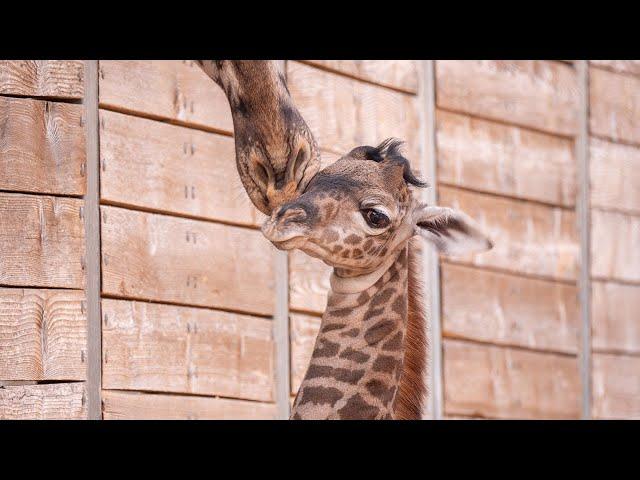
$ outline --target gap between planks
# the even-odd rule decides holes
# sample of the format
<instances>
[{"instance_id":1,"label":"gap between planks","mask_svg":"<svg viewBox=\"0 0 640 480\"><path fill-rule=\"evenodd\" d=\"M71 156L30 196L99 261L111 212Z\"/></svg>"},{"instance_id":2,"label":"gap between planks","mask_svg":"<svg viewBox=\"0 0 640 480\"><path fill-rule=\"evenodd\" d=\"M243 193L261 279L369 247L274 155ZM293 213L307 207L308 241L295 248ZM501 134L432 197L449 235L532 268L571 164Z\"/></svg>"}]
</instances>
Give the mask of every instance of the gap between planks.
<instances>
[{"instance_id":1,"label":"gap between planks","mask_svg":"<svg viewBox=\"0 0 640 480\"><path fill-rule=\"evenodd\" d=\"M526 352L541 354L546 354L554 356L558 356L572 358L577 358L578 354L577 352L571 352L548 349L544 349L514 344L500 342L490 341L476 339L462 335L458 335L447 333L443 333L442 336L443 339L459 341L466 344L476 345L481 346L501 348Z\"/></svg>"},{"instance_id":2,"label":"gap between planks","mask_svg":"<svg viewBox=\"0 0 640 480\"><path fill-rule=\"evenodd\" d=\"M182 392L151 390L130 389L103 389L104 392L138 393L152 395L163 395L179 397L214 399L236 400L258 404L267 405L274 405L276 402L268 402L240 397L216 395L195 394Z\"/></svg>"}]
</instances>

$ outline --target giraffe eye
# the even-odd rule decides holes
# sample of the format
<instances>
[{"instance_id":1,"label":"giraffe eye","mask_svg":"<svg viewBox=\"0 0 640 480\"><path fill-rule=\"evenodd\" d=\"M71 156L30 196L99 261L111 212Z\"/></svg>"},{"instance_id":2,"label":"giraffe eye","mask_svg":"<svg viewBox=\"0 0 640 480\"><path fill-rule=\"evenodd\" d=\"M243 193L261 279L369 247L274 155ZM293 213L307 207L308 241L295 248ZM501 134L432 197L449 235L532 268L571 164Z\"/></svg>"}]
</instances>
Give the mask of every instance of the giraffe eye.
<instances>
[{"instance_id":1,"label":"giraffe eye","mask_svg":"<svg viewBox=\"0 0 640 480\"><path fill-rule=\"evenodd\" d=\"M363 209L362 212L363 216L370 227L379 229L387 227L391 223L387 215L375 209Z\"/></svg>"}]
</instances>

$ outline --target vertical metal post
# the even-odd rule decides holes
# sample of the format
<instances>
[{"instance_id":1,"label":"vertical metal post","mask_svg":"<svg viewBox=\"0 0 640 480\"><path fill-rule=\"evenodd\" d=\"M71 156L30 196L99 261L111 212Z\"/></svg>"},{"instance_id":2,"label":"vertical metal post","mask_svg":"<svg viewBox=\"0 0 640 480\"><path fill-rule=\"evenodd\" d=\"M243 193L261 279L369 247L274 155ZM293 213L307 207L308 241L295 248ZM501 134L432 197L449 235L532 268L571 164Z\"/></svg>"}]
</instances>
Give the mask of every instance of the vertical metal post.
<instances>
[{"instance_id":1,"label":"vertical metal post","mask_svg":"<svg viewBox=\"0 0 640 480\"><path fill-rule=\"evenodd\" d=\"M101 341L101 298L100 225L99 194L99 159L98 94L98 60L85 61L85 82L84 113L86 133L86 170L87 187L84 199L84 214L86 249L86 288L87 348L87 410L89 419L102 419L101 396Z\"/></svg>"},{"instance_id":2,"label":"vertical metal post","mask_svg":"<svg viewBox=\"0 0 640 480\"><path fill-rule=\"evenodd\" d=\"M581 317L581 323L579 353L579 361L582 395L582 419L591 419L591 290L590 267L590 200L589 183L590 179L589 162L589 69L587 60L576 61L579 95L579 129L576 139L576 155L578 178L578 195L576 204L580 244L580 274L578 282Z\"/></svg>"},{"instance_id":3,"label":"vertical metal post","mask_svg":"<svg viewBox=\"0 0 640 480\"><path fill-rule=\"evenodd\" d=\"M426 310L429 318L429 362L430 376L429 389L432 415L434 419L441 419L443 412L443 386L440 294L441 290L440 280L439 257L433 246L425 245L422 257L422 267L428 292L424 292L428 303ZM420 95L422 103L422 133L424 149L424 161L423 170L431 186L425 192L424 200L430 204L435 204L437 200L437 168L436 143L435 64L434 60L424 60L422 64Z\"/></svg>"}]
</instances>

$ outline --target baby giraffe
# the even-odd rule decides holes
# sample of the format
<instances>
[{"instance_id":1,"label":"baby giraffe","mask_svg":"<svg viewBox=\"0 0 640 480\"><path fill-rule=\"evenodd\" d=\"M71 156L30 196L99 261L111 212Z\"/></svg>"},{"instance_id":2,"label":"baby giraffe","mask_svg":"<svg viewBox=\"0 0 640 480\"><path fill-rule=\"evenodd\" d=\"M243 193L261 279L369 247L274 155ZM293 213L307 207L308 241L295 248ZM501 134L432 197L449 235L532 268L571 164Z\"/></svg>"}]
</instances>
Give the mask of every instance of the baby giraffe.
<instances>
[{"instance_id":1,"label":"baby giraffe","mask_svg":"<svg viewBox=\"0 0 640 480\"><path fill-rule=\"evenodd\" d=\"M418 419L421 415L425 388L423 379L427 353L424 330L424 320L416 287L417 281L408 248L409 240L418 233L432 242L440 252L455 254L488 250L493 245L471 219L462 212L442 207L420 204L413 196L410 186L425 187L425 183L415 177L408 161L399 151L400 142L390 138L377 147L360 146L320 172L312 179L301 196L275 210L261 228L264 234L277 248L287 250L297 248L333 267L327 304L309 366L294 403L292 419Z\"/></svg>"}]
</instances>

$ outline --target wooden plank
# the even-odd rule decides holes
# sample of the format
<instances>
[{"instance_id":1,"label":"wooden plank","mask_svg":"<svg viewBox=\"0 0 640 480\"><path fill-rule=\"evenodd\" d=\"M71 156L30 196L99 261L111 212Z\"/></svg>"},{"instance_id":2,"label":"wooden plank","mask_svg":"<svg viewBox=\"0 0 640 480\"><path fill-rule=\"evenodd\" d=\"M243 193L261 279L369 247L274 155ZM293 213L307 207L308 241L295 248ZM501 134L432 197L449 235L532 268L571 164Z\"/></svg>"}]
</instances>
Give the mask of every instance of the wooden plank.
<instances>
[{"instance_id":1,"label":"wooden plank","mask_svg":"<svg viewBox=\"0 0 640 480\"><path fill-rule=\"evenodd\" d=\"M61 383L34 385L8 386L0 387L0 420L17 420L36 419L40 420L67 419L85 419L87 414L86 410L85 387L83 382L75 383Z\"/></svg>"},{"instance_id":2,"label":"wooden plank","mask_svg":"<svg viewBox=\"0 0 640 480\"><path fill-rule=\"evenodd\" d=\"M593 353L593 417L604 419L640 419L640 358L598 353Z\"/></svg>"},{"instance_id":3,"label":"wooden plank","mask_svg":"<svg viewBox=\"0 0 640 480\"><path fill-rule=\"evenodd\" d=\"M451 340L444 340L444 353L445 409L447 414L455 414L504 418L578 418L580 414L580 384L577 358L573 357L493 346L481 345Z\"/></svg>"},{"instance_id":4,"label":"wooden plank","mask_svg":"<svg viewBox=\"0 0 640 480\"><path fill-rule=\"evenodd\" d=\"M575 212L554 207L470 192L441 186L439 204L463 210L480 224L494 242L493 250L479 254L455 257L455 260L474 265L498 268L513 272L571 281L575 280L577 275L578 243L576 228Z\"/></svg>"},{"instance_id":5,"label":"wooden plank","mask_svg":"<svg viewBox=\"0 0 640 480\"><path fill-rule=\"evenodd\" d=\"M343 155L357 146L365 144L374 145L389 137L397 137L407 142L406 151L409 159L416 163L420 157L418 106L416 97L365 83L311 67L297 62L288 62L288 86L295 104L313 132L320 147Z\"/></svg>"},{"instance_id":6,"label":"wooden plank","mask_svg":"<svg viewBox=\"0 0 640 480\"><path fill-rule=\"evenodd\" d=\"M104 390L103 395L104 402L103 412L105 420L253 420L257 419L268 420L276 418L276 409L274 404L229 399L144 393L136 392L121 392Z\"/></svg>"},{"instance_id":7,"label":"wooden plank","mask_svg":"<svg viewBox=\"0 0 640 480\"><path fill-rule=\"evenodd\" d=\"M640 75L640 60L590 60L591 65L602 68L609 69L621 73L626 73L636 75Z\"/></svg>"},{"instance_id":8,"label":"wooden plank","mask_svg":"<svg viewBox=\"0 0 640 480\"><path fill-rule=\"evenodd\" d=\"M0 60L0 94L67 99L82 99L84 91L84 67L82 61L45 60Z\"/></svg>"},{"instance_id":9,"label":"wooden plank","mask_svg":"<svg viewBox=\"0 0 640 480\"><path fill-rule=\"evenodd\" d=\"M309 256L297 250L290 252L289 259L290 291L289 289L290 309L314 312L322 314L326 307L327 295L330 288L329 280L332 268L325 264L320 260Z\"/></svg>"},{"instance_id":10,"label":"wooden plank","mask_svg":"<svg viewBox=\"0 0 640 480\"><path fill-rule=\"evenodd\" d=\"M193 61L185 60L102 60L100 64L100 79L99 92L100 106L184 123L199 127L230 132L234 131L228 102L222 90Z\"/></svg>"},{"instance_id":11,"label":"wooden plank","mask_svg":"<svg viewBox=\"0 0 640 480\"><path fill-rule=\"evenodd\" d=\"M84 273L82 263L84 252L84 232L80 209L84 201L77 199L5 193L0 193L0 271L0 285L20 286L82 288L84 284Z\"/></svg>"},{"instance_id":12,"label":"wooden plank","mask_svg":"<svg viewBox=\"0 0 640 480\"><path fill-rule=\"evenodd\" d=\"M101 182L101 196L103 200L152 209L249 225L257 225L265 216L259 213L247 196L242 186L236 169L234 140L230 137L191 129L103 110L100 113L100 152L102 161Z\"/></svg>"},{"instance_id":13,"label":"wooden plank","mask_svg":"<svg viewBox=\"0 0 640 480\"><path fill-rule=\"evenodd\" d=\"M321 317L296 313L292 313L290 317L291 333L291 392L294 396L297 392L308 368L318 332L320 327Z\"/></svg>"},{"instance_id":14,"label":"wooden plank","mask_svg":"<svg viewBox=\"0 0 640 480\"><path fill-rule=\"evenodd\" d=\"M635 214L640 216L640 148L613 143L592 137L590 141L590 195L591 206L624 211Z\"/></svg>"},{"instance_id":15,"label":"wooden plank","mask_svg":"<svg viewBox=\"0 0 640 480\"><path fill-rule=\"evenodd\" d=\"M573 141L568 139L539 133L514 126L509 126L444 111L437 111L438 173L439 181L472 189L571 207L575 204L576 190L576 173Z\"/></svg>"},{"instance_id":16,"label":"wooden plank","mask_svg":"<svg viewBox=\"0 0 640 480\"><path fill-rule=\"evenodd\" d=\"M127 210L121 208L102 206L102 285L103 293L116 296L233 309L268 315L274 312L274 263L273 256L276 250L263 237L259 231L211 223Z\"/></svg>"},{"instance_id":17,"label":"wooden plank","mask_svg":"<svg viewBox=\"0 0 640 480\"><path fill-rule=\"evenodd\" d=\"M351 76L383 86L399 89L414 94L418 92L418 61L411 60L311 60L306 63L314 64L333 71L346 74Z\"/></svg>"},{"instance_id":18,"label":"wooden plank","mask_svg":"<svg viewBox=\"0 0 640 480\"><path fill-rule=\"evenodd\" d=\"M591 276L600 279L609 279L630 282L640 282L640 227L640 217L628 215L622 213L598 211L594 209L591 213Z\"/></svg>"},{"instance_id":19,"label":"wooden plank","mask_svg":"<svg viewBox=\"0 0 640 480\"><path fill-rule=\"evenodd\" d=\"M609 351L633 353L640 353L640 322L638 322L638 313L640 309L640 286L619 284L610 282L594 281L592 285L593 296L592 301L592 321L593 349L601 351Z\"/></svg>"},{"instance_id":20,"label":"wooden plank","mask_svg":"<svg viewBox=\"0 0 640 480\"><path fill-rule=\"evenodd\" d=\"M227 396L255 400L274 401L274 346L271 320L211 310L107 299L102 300L103 321L103 389L139 390Z\"/></svg>"},{"instance_id":21,"label":"wooden plank","mask_svg":"<svg viewBox=\"0 0 640 480\"><path fill-rule=\"evenodd\" d=\"M537 60L533 61L477 60L472 61L450 60L436 61L437 107L454 110L552 133L568 136L574 135L578 129L578 93L576 73L572 66L557 62Z\"/></svg>"},{"instance_id":22,"label":"wooden plank","mask_svg":"<svg viewBox=\"0 0 640 480\"><path fill-rule=\"evenodd\" d=\"M84 165L86 157L84 132L81 105L17 98L0 97L0 189L69 195L83 195L85 191Z\"/></svg>"},{"instance_id":23,"label":"wooden plank","mask_svg":"<svg viewBox=\"0 0 640 480\"><path fill-rule=\"evenodd\" d=\"M84 380L86 376L86 319L83 304L85 294L81 291L19 289L0 289L0 380Z\"/></svg>"},{"instance_id":24,"label":"wooden plank","mask_svg":"<svg viewBox=\"0 0 640 480\"><path fill-rule=\"evenodd\" d=\"M560 352L576 353L580 323L576 286L479 270L473 268L442 263L443 332L445 336L459 337L486 342Z\"/></svg>"},{"instance_id":25,"label":"wooden plank","mask_svg":"<svg viewBox=\"0 0 640 480\"><path fill-rule=\"evenodd\" d=\"M622 141L640 144L640 79L627 75L623 75L596 68L590 68L590 128L592 134L609 138L615 141Z\"/></svg>"}]
</instances>

